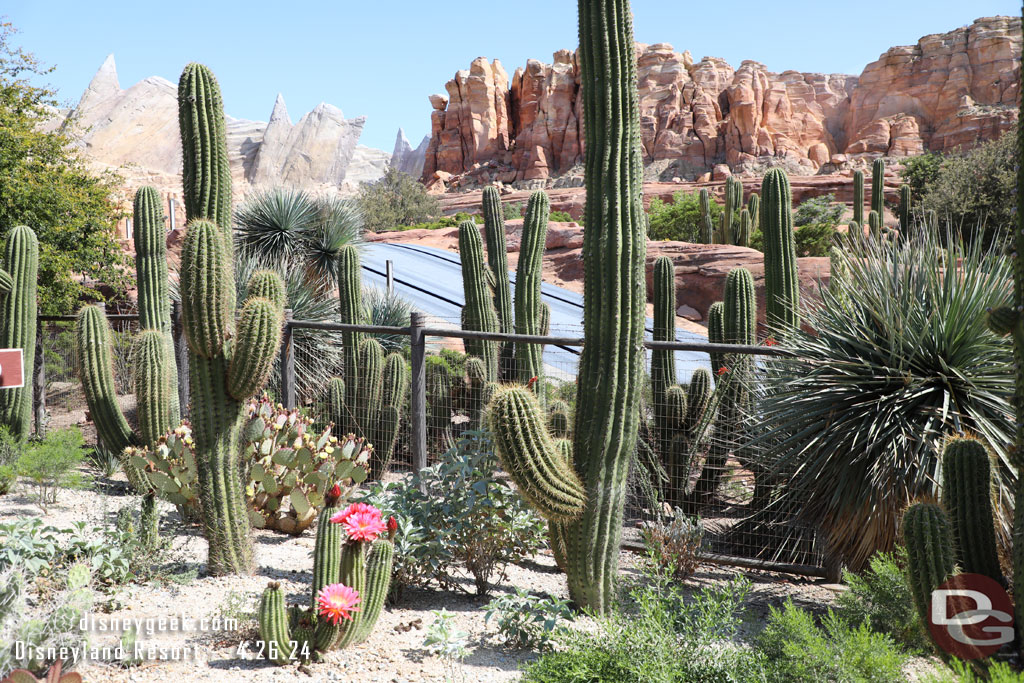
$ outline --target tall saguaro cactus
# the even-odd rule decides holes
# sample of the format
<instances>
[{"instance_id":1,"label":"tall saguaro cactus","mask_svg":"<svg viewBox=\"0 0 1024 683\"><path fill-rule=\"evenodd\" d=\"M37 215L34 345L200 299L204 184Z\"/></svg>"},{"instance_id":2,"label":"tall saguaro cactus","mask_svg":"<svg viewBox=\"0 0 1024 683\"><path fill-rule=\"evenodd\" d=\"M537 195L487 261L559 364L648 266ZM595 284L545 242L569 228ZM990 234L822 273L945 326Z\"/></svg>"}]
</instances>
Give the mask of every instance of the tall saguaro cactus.
<instances>
[{"instance_id":1,"label":"tall saguaro cactus","mask_svg":"<svg viewBox=\"0 0 1024 683\"><path fill-rule=\"evenodd\" d=\"M17 440L25 440L29 435L31 426L32 404L31 378L34 370L37 318L37 280L39 257L38 240L33 230L25 226L18 226L8 231L3 261L0 265L0 311L4 314L0 318L0 348L23 348L23 368L26 387L0 390L0 425L6 426Z\"/></svg>"},{"instance_id":2,"label":"tall saguaro cactus","mask_svg":"<svg viewBox=\"0 0 1024 683\"><path fill-rule=\"evenodd\" d=\"M470 219L459 224L459 252L462 268L465 305L462 312L462 325L463 329L492 333L500 331L500 324L489 288L481 238L476 223ZM466 353L483 361L487 381L498 381L500 347L497 342L486 340L465 340Z\"/></svg>"},{"instance_id":3,"label":"tall saguaro cactus","mask_svg":"<svg viewBox=\"0 0 1024 683\"><path fill-rule=\"evenodd\" d=\"M864 204L865 200L864 193L864 175L862 171L856 170L853 175L853 221L862 226L864 223Z\"/></svg>"},{"instance_id":4,"label":"tall saguaro cactus","mask_svg":"<svg viewBox=\"0 0 1024 683\"><path fill-rule=\"evenodd\" d=\"M515 300L515 330L517 334L538 335L543 334L541 290L543 257L545 248L550 206L547 195L541 190L532 194L529 200L524 220L522 240L516 275ZM534 377L541 378L543 374L543 346L538 344L516 344L515 356L518 379L521 384L528 384ZM538 381L532 385L539 391L542 383Z\"/></svg>"},{"instance_id":5,"label":"tall saguaro cactus","mask_svg":"<svg viewBox=\"0 0 1024 683\"><path fill-rule=\"evenodd\" d=\"M283 319L281 302L253 295L253 282L236 324L231 223L231 191L222 100L217 82L207 67L192 63L185 68L179 83L179 118L183 148L185 205L189 222L181 259L181 290L183 326L189 349L191 414L205 535L209 543L208 570L211 574L249 573L252 568L252 542L240 470L240 432L244 418L244 402L266 382L280 343Z\"/></svg>"},{"instance_id":6,"label":"tall saguaro cactus","mask_svg":"<svg viewBox=\"0 0 1024 683\"><path fill-rule=\"evenodd\" d=\"M911 223L911 187L906 184L902 184L899 190L899 229L903 235L909 234Z\"/></svg>"},{"instance_id":7,"label":"tall saguaro cactus","mask_svg":"<svg viewBox=\"0 0 1024 683\"><path fill-rule=\"evenodd\" d=\"M358 251L354 245L346 245L339 250L338 263L340 322L348 324L365 324L366 316L362 296L361 264ZM361 378L359 370L359 350L364 334L353 331L344 331L342 335L344 374L344 409L333 417L341 433L359 433L359 416L353 412L358 404L358 395Z\"/></svg>"},{"instance_id":8,"label":"tall saguaro cactus","mask_svg":"<svg viewBox=\"0 0 1024 683\"><path fill-rule=\"evenodd\" d=\"M770 169L762 181L761 214L760 226L764 236L765 287L766 293L766 316L769 324L782 326L793 329L799 326L799 288L792 214L792 197L788 178L782 169Z\"/></svg>"},{"instance_id":9,"label":"tall saguaro cactus","mask_svg":"<svg viewBox=\"0 0 1024 683\"><path fill-rule=\"evenodd\" d=\"M669 257L661 256L654 263L653 281L654 321L653 340L669 342L675 341L675 317L676 311L675 270L674 263ZM656 349L652 351L651 372L651 382L657 404L665 390L676 383L676 370L673 350Z\"/></svg>"},{"instance_id":10,"label":"tall saguaro cactus","mask_svg":"<svg viewBox=\"0 0 1024 683\"><path fill-rule=\"evenodd\" d=\"M872 166L871 210L877 212L880 221L884 221L884 186L885 164L884 160L880 158L873 161Z\"/></svg>"},{"instance_id":11,"label":"tall saguaro cactus","mask_svg":"<svg viewBox=\"0 0 1024 683\"><path fill-rule=\"evenodd\" d=\"M628 0L579 0L580 52L586 141L585 179L587 195L583 249L584 269L584 331L586 342L580 359L571 468L565 468L530 392L522 387L498 391L491 405L491 424L509 429L514 418L520 429L505 440L496 435L496 448L506 468L533 503L543 498L542 513L558 524L557 555L563 558L571 597L578 604L601 613L609 611L614 597L628 469L637 440L644 356L643 342L646 290L644 277L646 226L641 196L643 175L632 19Z\"/></svg>"},{"instance_id":12,"label":"tall saguaro cactus","mask_svg":"<svg viewBox=\"0 0 1024 683\"><path fill-rule=\"evenodd\" d=\"M491 185L483 189L483 209L487 257L487 262L494 279L494 290L493 299L501 333L510 334L515 331L514 316L507 256L507 248L504 217L499 191ZM514 368L512 358L515 346L510 342L502 344L500 348L501 368L500 372L502 379L510 379Z\"/></svg>"}]
</instances>

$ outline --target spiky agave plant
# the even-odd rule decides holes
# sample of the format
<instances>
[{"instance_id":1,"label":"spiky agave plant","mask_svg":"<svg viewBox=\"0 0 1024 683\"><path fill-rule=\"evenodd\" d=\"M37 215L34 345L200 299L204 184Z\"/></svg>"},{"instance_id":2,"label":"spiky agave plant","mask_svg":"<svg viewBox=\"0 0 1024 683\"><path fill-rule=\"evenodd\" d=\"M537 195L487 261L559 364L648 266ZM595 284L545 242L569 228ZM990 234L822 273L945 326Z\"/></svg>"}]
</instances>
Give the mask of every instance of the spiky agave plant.
<instances>
[{"instance_id":1,"label":"spiky agave plant","mask_svg":"<svg viewBox=\"0 0 1024 683\"><path fill-rule=\"evenodd\" d=\"M1001 255L977 246L942 248L935 232L921 230L904 243L856 242L851 250L837 255L846 274L832 289L822 288L820 303L807 307L806 321L813 332L795 329L784 343L795 355L765 359L753 415L756 422L752 450L786 485L781 488L781 509L795 510L821 531L830 560L858 571L877 550L891 550L896 539L898 516L915 497L935 494L939 445L945 434L972 430L992 445L998 457L997 490L1003 500L1012 500L1012 476L1005 447L1013 435L1011 345L985 328L986 309L1007 303L1010 265ZM1004 515L999 521L1004 537L1009 534L1010 520Z\"/></svg>"}]
</instances>

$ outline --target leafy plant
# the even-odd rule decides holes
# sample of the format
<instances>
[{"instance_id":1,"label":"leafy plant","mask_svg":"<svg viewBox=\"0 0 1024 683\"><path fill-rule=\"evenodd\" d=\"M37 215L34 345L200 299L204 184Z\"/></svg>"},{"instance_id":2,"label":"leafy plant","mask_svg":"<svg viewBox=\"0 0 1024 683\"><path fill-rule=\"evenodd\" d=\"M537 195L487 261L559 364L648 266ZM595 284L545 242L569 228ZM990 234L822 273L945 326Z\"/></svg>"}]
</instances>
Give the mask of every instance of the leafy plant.
<instances>
[{"instance_id":1,"label":"leafy plant","mask_svg":"<svg viewBox=\"0 0 1024 683\"><path fill-rule=\"evenodd\" d=\"M0 495L4 495L10 492L13 488L17 481L17 472L13 465L0 465Z\"/></svg>"},{"instance_id":2,"label":"leafy plant","mask_svg":"<svg viewBox=\"0 0 1024 683\"><path fill-rule=\"evenodd\" d=\"M528 508L517 491L496 476L497 462L489 435L484 432L466 432L438 463L399 482L374 485L366 500L399 520L392 585L396 598L403 587L435 581L445 589L466 591L462 579L468 574L478 595L487 595L496 577L503 577L507 565L534 554L544 544L546 528L540 518Z\"/></svg>"},{"instance_id":3,"label":"leafy plant","mask_svg":"<svg viewBox=\"0 0 1024 683\"><path fill-rule=\"evenodd\" d=\"M795 607L790 600L779 610L772 605L768 624L758 638L758 647L766 658L767 680L771 683L815 683L819 681L886 682L906 680L902 670L906 656L899 652L890 637L873 632L866 623L852 628L840 617L829 609L819 627L810 613Z\"/></svg>"},{"instance_id":4,"label":"leafy plant","mask_svg":"<svg viewBox=\"0 0 1024 683\"><path fill-rule=\"evenodd\" d=\"M895 245L870 239L835 256L847 274L820 292L820 302L806 309L806 323L814 332L797 329L775 334L794 355L763 360L760 380L754 387L758 400L753 412L749 452L781 482L774 509L798 510L803 519L822 530L829 558L858 572L878 550L894 548L898 516L913 498L933 493L938 476L938 445L948 432L973 431L992 444L999 458L997 495L1011 501L1011 472L1005 447L1011 440L1012 353L1009 343L986 329L986 310L1007 304L1010 262L979 244L942 247L935 233L918 233ZM1008 538L1010 526L1006 505L1000 505L999 529Z\"/></svg>"},{"instance_id":5,"label":"leafy plant","mask_svg":"<svg viewBox=\"0 0 1024 683\"><path fill-rule=\"evenodd\" d=\"M563 222L561 223L575 222L570 213L565 211L552 210L549 215L549 221L552 222Z\"/></svg>"},{"instance_id":6,"label":"leafy plant","mask_svg":"<svg viewBox=\"0 0 1024 683\"><path fill-rule=\"evenodd\" d=\"M699 242L701 217L699 198L699 193L687 193L680 191L674 194L671 204L657 198L652 199L648 212L650 220L648 231L649 239L694 242ZM718 226L723 208L712 199L709 204L712 223Z\"/></svg>"},{"instance_id":7,"label":"leafy plant","mask_svg":"<svg viewBox=\"0 0 1024 683\"><path fill-rule=\"evenodd\" d=\"M517 587L514 593L505 594L493 600L485 607L485 623L495 616L503 643L509 647L545 651L550 649L555 635L565 628L563 622L574 620L574 615L567 600L550 596L537 596Z\"/></svg>"},{"instance_id":8,"label":"leafy plant","mask_svg":"<svg viewBox=\"0 0 1024 683\"><path fill-rule=\"evenodd\" d=\"M994 662L988 667L983 676L973 669L971 665L960 660L953 658L948 662L949 670L944 669L937 673L925 674L921 679L922 683L1024 683L1024 673L1015 671L1008 662Z\"/></svg>"},{"instance_id":9,"label":"leafy plant","mask_svg":"<svg viewBox=\"0 0 1024 683\"><path fill-rule=\"evenodd\" d=\"M836 614L851 625L867 624L873 631L891 636L895 641L914 651L927 650L929 643L923 631L906 578L906 549L899 545L894 553L876 553L870 560L867 569L860 573L843 571L843 581L849 589L838 595Z\"/></svg>"},{"instance_id":10,"label":"leafy plant","mask_svg":"<svg viewBox=\"0 0 1024 683\"><path fill-rule=\"evenodd\" d=\"M48 571L56 560L61 557L60 530L50 525L46 525L37 517L17 519L8 523L0 523L0 572L12 567L19 568L30 577Z\"/></svg>"},{"instance_id":11,"label":"leafy plant","mask_svg":"<svg viewBox=\"0 0 1024 683\"><path fill-rule=\"evenodd\" d=\"M422 184L395 168L389 168L381 179L371 183L363 183L360 187L356 202L364 216L364 226L367 231L378 232L400 226L425 222L429 217L440 215L440 207L437 199L428 193Z\"/></svg>"},{"instance_id":12,"label":"leafy plant","mask_svg":"<svg viewBox=\"0 0 1024 683\"><path fill-rule=\"evenodd\" d=\"M798 257L823 257L828 256L838 234L834 224L824 222L820 223L811 223L796 229L794 235L796 252Z\"/></svg>"},{"instance_id":13,"label":"leafy plant","mask_svg":"<svg viewBox=\"0 0 1024 683\"><path fill-rule=\"evenodd\" d=\"M699 564L697 555L703 541L704 529L700 519L687 516L680 508L675 508L672 518L643 522L640 532L648 556L676 579L685 579L693 573Z\"/></svg>"},{"instance_id":14,"label":"leafy plant","mask_svg":"<svg viewBox=\"0 0 1024 683\"><path fill-rule=\"evenodd\" d=\"M76 427L50 432L43 440L30 442L25 448L17 463L18 474L31 480L37 490L37 503L45 513L47 505L55 503L59 489L76 489L84 487L87 480L77 469L85 457L83 435Z\"/></svg>"},{"instance_id":15,"label":"leafy plant","mask_svg":"<svg viewBox=\"0 0 1024 683\"><path fill-rule=\"evenodd\" d=\"M830 193L805 200L796 208L793 214L794 226L800 227L812 224L818 224L837 225L845 209L844 204L836 203L834 195Z\"/></svg>"},{"instance_id":16,"label":"leafy plant","mask_svg":"<svg viewBox=\"0 0 1024 683\"><path fill-rule=\"evenodd\" d=\"M424 645L429 652L442 659L446 670L446 680L464 680L464 676L458 674L462 662L468 654L467 646L468 642L468 634L456 628L454 623L455 615L443 609L430 612L434 616L434 620L427 628L424 641Z\"/></svg>"},{"instance_id":17,"label":"leafy plant","mask_svg":"<svg viewBox=\"0 0 1024 683\"><path fill-rule=\"evenodd\" d=\"M116 452L98 445L88 452L87 459L90 466L93 469L101 476L107 478L113 477L120 469L120 455Z\"/></svg>"},{"instance_id":18,"label":"leafy plant","mask_svg":"<svg viewBox=\"0 0 1024 683\"><path fill-rule=\"evenodd\" d=\"M364 302L369 316L369 324L377 326L394 327L408 327L410 323L410 315L413 309L412 304L395 291L390 292L376 287L365 287L363 291ZM368 334L382 344L385 353L400 351L409 344L409 336L398 334Z\"/></svg>"}]
</instances>

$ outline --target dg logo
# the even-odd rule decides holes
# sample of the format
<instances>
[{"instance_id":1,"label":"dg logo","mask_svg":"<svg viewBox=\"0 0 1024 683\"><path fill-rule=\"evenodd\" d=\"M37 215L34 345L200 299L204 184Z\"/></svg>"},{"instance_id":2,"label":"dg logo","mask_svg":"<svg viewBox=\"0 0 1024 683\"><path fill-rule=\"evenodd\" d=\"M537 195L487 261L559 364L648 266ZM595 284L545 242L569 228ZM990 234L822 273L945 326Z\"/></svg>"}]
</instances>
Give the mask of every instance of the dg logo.
<instances>
[{"instance_id":1,"label":"dg logo","mask_svg":"<svg viewBox=\"0 0 1024 683\"><path fill-rule=\"evenodd\" d=\"M982 658L994 654L1004 644L1011 642L1014 638L1013 615L1013 606L1007 593L999 583L985 575L966 573L953 576L932 592L931 607L928 617L928 627L936 644L951 655L965 660Z\"/></svg>"}]
</instances>

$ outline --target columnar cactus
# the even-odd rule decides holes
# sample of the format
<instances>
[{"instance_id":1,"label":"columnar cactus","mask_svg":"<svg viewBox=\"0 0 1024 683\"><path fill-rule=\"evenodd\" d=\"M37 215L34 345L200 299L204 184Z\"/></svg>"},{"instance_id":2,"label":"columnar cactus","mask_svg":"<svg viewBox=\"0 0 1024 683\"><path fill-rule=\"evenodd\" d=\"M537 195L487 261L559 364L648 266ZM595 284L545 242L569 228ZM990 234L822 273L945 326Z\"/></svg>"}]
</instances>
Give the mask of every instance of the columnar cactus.
<instances>
[{"instance_id":1,"label":"columnar cactus","mask_svg":"<svg viewBox=\"0 0 1024 683\"><path fill-rule=\"evenodd\" d=\"M320 658L331 650L365 642L377 621L389 590L394 552L393 537L397 522L392 518L385 523L376 508L363 504L354 504L342 510L338 503L339 490L332 490L320 514L314 551L312 594L308 608L286 608L284 594L278 582L270 583L263 593L257 613L260 635L265 644L267 657L280 665Z\"/></svg>"},{"instance_id":2,"label":"columnar cactus","mask_svg":"<svg viewBox=\"0 0 1024 683\"><path fill-rule=\"evenodd\" d=\"M701 217L701 221L699 227L699 242L705 244L712 244L715 232L713 222L711 215L711 201L709 191L705 188L701 188L699 195L699 201Z\"/></svg>"},{"instance_id":3,"label":"columnar cactus","mask_svg":"<svg viewBox=\"0 0 1024 683\"><path fill-rule=\"evenodd\" d=\"M250 293L236 321L231 224L231 174L228 161L222 99L216 80L207 67L192 63L185 68L179 83L179 118L183 148L185 205L189 222L181 259L181 289L183 326L189 349L191 410L202 505L204 531L209 545L208 570L211 574L248 573L252 568L252 543L239 462L240 430L245 417L245 401L266 382L279 346L283 321L281 303Z\"/></svg>"},{"instance_id":4,"label":"columnar cactus","mask_svg":"<svg viewBox=\"0 0 1024 683\"><path fill-rule=\"evenodd\" d=\"M759 228L760 206L760 196L756 193L752 193L748 199L747 208L751 221L750 232L751 236Z\"/></svg>"},{"instance_id":5,"label":"columnar cactus","mask_svg":"<svg viewBox=\"0 0 1024 683\"><path fill-rule=\"evenodd\" d=\"M610 610L614 596L628 471L638 435L646 297L644 277L646 226L641 196L643 178L635 56L631 15L628 0L579 0L580 65L583 81L583 114L587 121L585 173L587 192L583 249L584 272L584 331L586 342L580 360L574 432L573 467L558 466L553 442L529 391L522 388L500 390L492 402L492 425L504 425L510 432L516 418L524 428L503 438L496 436L496 449L519 486L531 501L541 502L550 519L567 519L564 558L570 595L576 603L602 614Z\"/></svg>"},{"instance_id":6,"label":"columnar cactus","mask_svg":"<svg viewBox=\"0 0 1024 683\"><path fill-rule=\"evenodd\" d=\"M475 357L469 357L465 364L466 384L469 396L470 430L481 430L486 413L486 406L489 400L489 392L495 383L488 379L484 362Z\"/></svg>"},{"instance_id":7,"label":"columnar cactus","mask_svg":"<svg viewBox=\"0 0 1024 683\"><path fill-rule=\"evenodd\" d=\"M877 238L880 236L881 232L882 223L880 215L878 212L872 209L868 215L868 220L869 232L872 237Z\"/></svg>"},{"instance_id":8,"label":"columnar cactus","mask_svg":"<svg viewBox=\"0 0 1024 683\"><path fill-rule=\"evenodd\" d=\"M466 220L459 225L459 252L462 268L465 305L462 312L462 329L493 333L500 331L500 322L496 312L488 283L488 273L484 261L483 246L478 228L473 220ZM466 353L480 359L484 365L486 381L494 381L498 380L500 348L498 342L486 340L474 340L466 339L465 343ZM517 298L519 290L517 285Z\"/></svg>"},{"instance_id":9,"label":"columnar cactus","mask_svg":"<svg viewBox=\"0 0 1024 683\"><path fill-rule=\"evenodd\" d=\"M908 557L907 572L914 602L923 624L927 624L930 611L932 591L954 574L955 560L951 539L954 530L944 510L937 503L919 502L910 506L903 515L902 531Z\"/></svg>"},{"instance_id":10,"label":"columnar cactus","mask_svg":"<svg viewBox=\"0 0 1024 683\"><path fill-rule=\"evenodd\" d=\"M739 219L739 212L742 208L743 187L742 182L731 176L726 181L724 196L725 206L723 213L720 218L720 233L716 242L729 245L737 244L737 223Z\"/></svg>"},{"instance_id":11,"label":"columnar cactus","mask_svg":"<svg viewBox=\"0 0 1024 683\"><path fill-rule=\"evenodd\" d=\"M712 344L721 344L725 343L724 321L724 304L721 302L715 302L709 307L708 314L708 341ZM712 371L718 376L724 364L724 354L717 352L710 352L710 356Z\"/></svg>"},{"instance_id":12,"label":"columnar cactus","mask_svg":"<svg viewBox=\"0 0 1024 683\"><path fill-rule=\"evenodd\" d=\"M426 360L425 376L428 407L427 420L428 436L432 452L443 453L450 449L454 443L452 431L452 386L455 379L452 370L446 361L438 356L428 356Z\"/></svg>"},{"instance_id":13,"label":"columnar cactus","mask_svg":"<svg viewBox=\"0 0 1024 683\"><path fill-rule=\"evenodd\" d=\"M547 195L542 190L532 194L528 203L524 220L522 240L516 275L515 300L515 329L517 334L538 335L542 333L541 289L543 256L545 248L550 206ZM543 346L538 344L517 344L515 348L515 359L519 384L529 384L534 377L539 378L531 385L538 391L542 385L540 379L543 375Z\"/></svg>"},{"instance_id":14,"label":"columnar cactus","mask_svg":"<svg viewBox=\"0 0 1024 683\"><path fill-rule=\"evenodd\" d=\"M853 221L860 225L864 225L864 207L865 203L864 190L864 175L862 171L856 170L853 175Z\"/></svg>"},{"instance_id":15,"label":"columnar cactus","mask_svg":"<svg viewBox=\"0 0 1024 683\"><path fill-rule=\"evenodd\" d=\"M872 181L871 210L876 212L881 220L884 215L884 186L885 164L884 160L880 158L873 161L872 166Z\"/></svg>"},{"instance_id":16,"label":"columnar cactus","mask_svg":"<svg viewBox=\"0 0 1024 683\"><path fill-rule=\"evenodd\" d=\"M904 235L908 234L911 226L911 187L906 184L902 184L899 190L899 224L900 230Z\"/></svg>"},{"instance_id":17,"label":"columnar cactus","mask_svg":"<svg viewBox=\"0 0 1024 683\"><path fill-rule=\"evenodd\" d=\"M507 257L507 249L504 216L499 192L494 186L488 186L483 191L483 211L488 265L494 278L494 308L498 318L500 331L509 335L515 331L514 315ZM511 343L504 343L500 347L501 367L501 379L510 381L514 375L513 355L515 346Z\"/></svg>"},{"instance_id":18,"label":"columnar cactus","mask_svg":"<svg viewBox=\"0 0 1024 683\"><path fill-rule=\"evenodd\" d=\"M3 260L0 264L0 308L3 314L0 318L0 348L23 348L23 369L26 382L23 388L0 390L0 425L6 426L17 440L26 440L30 434L32 414L32 394L31 379L34 369L37 323L37 281L39 257L38 240L33 230L25 226L17 226L8 232Z\"/></svg>"},{"instance_id":19,"label":"columnar cactus","mask_svg":"<svg viewBox=\"0 0 1024 683\"><path fill-rule=\"evenodd\" d=\"M770 169L762 182L761 215L760 225L764 236L764 251L766 306L766 316L769 324L794 329L799 326L799 288L792 214L792 198L788 178L782 169Z\"/></svg>"},{"instance_id":20,"label":"columnar cactus","mask_svg":"<svg viewBox=\"0 0 1024 683\"><path fill-rule=\"evenodd\" d=\"M672 259L666 256L661 256L655 260L653 271L653 282L654 322L653 337L654 341L671 342L676 339L676 297L675 268ZM654 349L651 355L651 383L656 406L660 397L668 387L676 384L675 354L672 350Z\"/></svg>"},{"instance_id":21,"label":"columnar cactus","mask_svg":"<svg viewBox=\"0 0 1024 683\"><path fill-rule=\"evenodd\" d=\"M362 296L361 264L357 248L352 245L346 245L339 250L338 265L340 317L341 323L357 325L366 323L366 314ZM359 370L359 348L364 336L361 332L343 331L342 337L345 401L346 410L334 419L341 433L361 433L358 422L359 416L355 412L358 405L358 394L362 379Z\"/></svg>"},{"instance_id":22,"label":"columnar cactus","mask_svg":"<svg viewBox=\"0 0 1024 683\"><path fill-rule=\"evenodd\" d=\"M735 244L738 246L749 247L750 236L753 233L751 215L748 209L745 208L740 211L740 224L736 234Z\"/></svg>"},{"instance_id":23,"label":"columnar cactus","mask_svg":"<svg viewBox=\"0 0 1024 683\"><path fill-rule=\"evenodd\" d=\"M942 457L942 501L949 513L953 529L953 540L956 551L957 562L963 572L984 574L997 581L1004 580L997 553L992 504L992 490L991 467L989 455L983 443L977 439L953 438L946 443Z\"/></svg>"}]
</instances>

